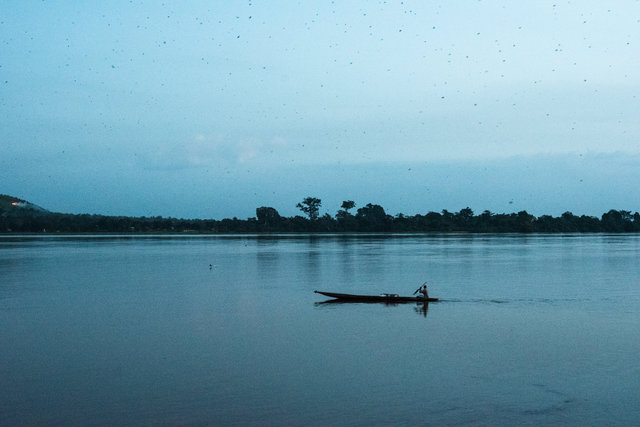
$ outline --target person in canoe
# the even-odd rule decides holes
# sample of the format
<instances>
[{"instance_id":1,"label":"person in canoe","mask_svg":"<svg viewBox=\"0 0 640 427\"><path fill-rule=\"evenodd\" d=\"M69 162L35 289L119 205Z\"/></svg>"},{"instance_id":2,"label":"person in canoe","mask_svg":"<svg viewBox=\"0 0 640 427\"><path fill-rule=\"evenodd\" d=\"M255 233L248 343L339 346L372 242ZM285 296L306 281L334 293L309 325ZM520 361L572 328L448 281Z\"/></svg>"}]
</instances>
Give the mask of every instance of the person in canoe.
<instances>
[{"instance_id":1,"label":"person in canoe","mask_svg":"<svg viewBox=\"0 0 640 427\"><path fill-rule=\"evenodd\" d=\"M422 294L425 300L428 300L429 298L427 286L427 285L426 281L423 285L414 292L414 296L418 292Z\"/></svg>"}]
</instances>

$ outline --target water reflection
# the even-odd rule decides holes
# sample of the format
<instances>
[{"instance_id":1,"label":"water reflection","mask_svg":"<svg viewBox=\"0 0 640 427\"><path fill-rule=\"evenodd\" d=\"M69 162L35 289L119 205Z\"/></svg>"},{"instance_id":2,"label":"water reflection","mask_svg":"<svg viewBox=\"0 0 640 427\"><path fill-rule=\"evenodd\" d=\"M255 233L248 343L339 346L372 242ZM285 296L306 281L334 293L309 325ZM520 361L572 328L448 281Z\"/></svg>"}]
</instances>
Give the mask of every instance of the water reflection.
<instances>
[{"instance_id":1,"label":"water reflection","mask_svg":"<svg viewBox=\"0 0 640 427\"><path fill-rule=\"evenodd\" d=\"M428 313L429 305L428 301L424 303L419 303L414 309L417 313L421 314L426 318Z\"/></svg>"},{"instance_id":2,"label":"water reflection","mask_svg":"<svg viewBox=\"0 0 640 427\"><path fill-rule=\"evenodd\" d=\"M359 302L337 299L330 299L325 301L315 302L314 306L318 307L329 306L352 305L364 304L371 305L381 305L387 307L405 306L415 304L413 307L415 312L424 316L425 317L427 316L430 302L406 303L391 302L357 301Z\"/></svg>"}]
</instances>

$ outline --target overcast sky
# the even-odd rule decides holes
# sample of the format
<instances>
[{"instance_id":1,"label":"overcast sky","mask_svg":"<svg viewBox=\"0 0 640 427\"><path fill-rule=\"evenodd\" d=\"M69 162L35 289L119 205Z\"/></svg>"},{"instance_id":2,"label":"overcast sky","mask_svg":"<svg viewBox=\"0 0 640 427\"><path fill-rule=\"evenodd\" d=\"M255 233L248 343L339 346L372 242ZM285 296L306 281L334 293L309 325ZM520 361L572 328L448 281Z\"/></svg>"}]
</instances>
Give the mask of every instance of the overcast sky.
<instances>
[{"instance_id":1,"label":"overcast sky","mask_svg":"<svg viewBox=\"0 0 640 427\"><path fill-rule=\"evenodd\" d=\"M559 214L565 211L598 216L610 208L640 211L640 1L367 1L99 1L15 1L0 1L0 192L23 198L54 211L213 218L254 216L257 206L273 206L285 215L295 215L295 205L307 195L322 198L324 211L334 214L343 199L381 204L390 214L462 209Z\"/></svg>"}]
</instances>

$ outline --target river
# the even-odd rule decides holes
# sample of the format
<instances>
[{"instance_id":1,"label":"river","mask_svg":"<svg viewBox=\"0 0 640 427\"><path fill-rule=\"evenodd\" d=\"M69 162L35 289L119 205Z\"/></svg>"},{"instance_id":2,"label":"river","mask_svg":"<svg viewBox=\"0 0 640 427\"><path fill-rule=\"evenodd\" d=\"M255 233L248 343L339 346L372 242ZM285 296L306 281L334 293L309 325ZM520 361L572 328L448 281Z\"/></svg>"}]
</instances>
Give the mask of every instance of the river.
<instances>
[{"instance_id":1,"label":"river","mask_svg":"<svg viewBox=\"0 0 640 427\"><path fill-rule=\"evenodd\" d=\"M140 236L0 236L0 423L4 425L179 424L250 425L488 424L492 425L533 424L626 425L640 424L640 235L433 235ZM329 304L313 290L374 294L386 292L410 295L426 280L431 295L442 300L432 304Z\"/></svg>"}]
</instances>

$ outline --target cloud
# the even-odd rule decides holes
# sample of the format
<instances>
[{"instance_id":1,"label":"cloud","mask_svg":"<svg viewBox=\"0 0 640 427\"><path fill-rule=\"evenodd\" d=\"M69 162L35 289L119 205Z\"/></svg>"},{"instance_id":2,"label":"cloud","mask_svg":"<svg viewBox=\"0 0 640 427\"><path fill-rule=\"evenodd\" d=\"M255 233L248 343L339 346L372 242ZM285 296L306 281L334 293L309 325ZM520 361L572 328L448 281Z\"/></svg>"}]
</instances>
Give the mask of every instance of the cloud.
<instances>
[{"instance_id":1,"label":"cloud","mask_svg":"<svg viewBox=\"0 0 640 427\"><path fill-rule=\"evenodd\" d=\"M279 136L266 140L258 138L250 138L226 139L220 136L212 137L202 134L197 134L186 142L181 143L158 145L141 156L144 169L159 170L176 170L196 168L210 168L231 167L238 164L243 164L260 160L270 160L283 152L288 146L286 139Z\"/></svg>"}]
</instances>

